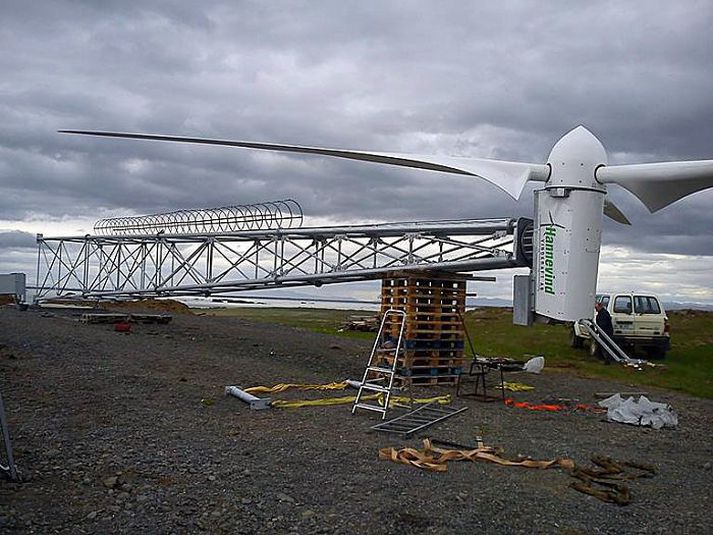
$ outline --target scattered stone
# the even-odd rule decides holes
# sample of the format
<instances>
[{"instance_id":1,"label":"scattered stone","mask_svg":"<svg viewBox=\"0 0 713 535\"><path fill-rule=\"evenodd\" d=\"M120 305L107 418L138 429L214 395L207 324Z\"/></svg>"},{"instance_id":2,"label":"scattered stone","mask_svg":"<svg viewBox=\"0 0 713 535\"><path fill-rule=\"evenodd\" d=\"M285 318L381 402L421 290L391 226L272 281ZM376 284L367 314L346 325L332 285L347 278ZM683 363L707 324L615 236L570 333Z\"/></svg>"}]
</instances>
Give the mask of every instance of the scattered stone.
<instances>
[{"instance_id":1,"label":"scattered stone","mask_svg":"<svg viewBox=\"0 0 713 535\"><path fill-rule=\"evenodd\" d=\"M295 503L295 499L285 493L279 492L276 495L277 499L284 502Z\"/></svg>"},{"instance_id":2,"label":"scattered stone","mask_svg":"<svg viewBox=\"0 0 713 535\"><path fill-rule=\"evenodd\" d=\"M706 511L695 498L713 473L713 442L694 425L682 427L676 435L642 435L637 461L661 463L661 472L651 479L630 482L634 508L624 510L569 490L570 478L560 470L536 471L465 462L451 465L447 474L435 474L376 459L377 448L400 444L418 447L420 442L364 433L370 418L351 419L348 407L254 414L242 406L226 406L218 398L225 383L272 384L278 381L327 382L363 372L363 354L357 352L355 340L335 341L288 328L260 327L261 337L271 342L286 336L268 367L261 359L271 348L252 348L235 335L249 329L227 317L208 321L198 340L210 329L216 336L200 348L151 336L151 346L140 338L121 338L114 348L102 331L67 333L57 330L36 333L23 323L6 323L0 309L1 342L53 339L52 344L32 357L3 363L22 366L9 374L6 404L14 441L25 449L15 459L36 475L34 484L16 486L0 479L0 533L122 532L127 533L200 533L199 518L205 533L249 533L271 532L313 534L370 532L450 534L472 532L642 533L652 531L705 533ZM433 430L442 438L470 444L475 433L492 437L485 443L502 448L507 457L518 452L538 458L568 454L586 463L594 436L606 440L602 454L627 459L634 430L608 427L595 415L516 414L501 406L459 400L473 409ZM609 383L558 374L537 377L539 392L555 392L557 396L588 398ZM671 392L671 398L697 425L710 415L710 402ZM687 444L671 462L670 446L679 439ZM195 402L206 397L217 400L212 409ZM327 349L332 342L345 348L341 352ZM296 392L285 399L299 399L310 395ZM666 503L664 509L646 507L653 503ZM306 346L306 340L312 337L320 345ZM53 450L51 455L44 455L41 445ZM66 476L52 468L65 466ZM499 491L488 491L491 482Z\"/></svg>"}]
</instances>

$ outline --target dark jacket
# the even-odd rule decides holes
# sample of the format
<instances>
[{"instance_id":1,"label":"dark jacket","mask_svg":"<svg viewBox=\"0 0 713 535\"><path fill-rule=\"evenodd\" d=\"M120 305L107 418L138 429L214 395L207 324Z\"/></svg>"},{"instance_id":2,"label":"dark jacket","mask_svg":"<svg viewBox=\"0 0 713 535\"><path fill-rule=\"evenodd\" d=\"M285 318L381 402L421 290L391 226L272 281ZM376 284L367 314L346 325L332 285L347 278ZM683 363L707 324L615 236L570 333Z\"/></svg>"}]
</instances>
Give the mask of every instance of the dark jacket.
<instances>
[{"instance_id":1,"label":"dark jacket","mask_svg":"<svg viewBox=\"0 0 713 535\"><path fill-rule=\"evenodd\" d=\"M613 326L611 316L609 312L603 307L597 312L596 319L596 323L601 330L610 337L614 336L613 335Z\"/></svg>"}]
</instances>

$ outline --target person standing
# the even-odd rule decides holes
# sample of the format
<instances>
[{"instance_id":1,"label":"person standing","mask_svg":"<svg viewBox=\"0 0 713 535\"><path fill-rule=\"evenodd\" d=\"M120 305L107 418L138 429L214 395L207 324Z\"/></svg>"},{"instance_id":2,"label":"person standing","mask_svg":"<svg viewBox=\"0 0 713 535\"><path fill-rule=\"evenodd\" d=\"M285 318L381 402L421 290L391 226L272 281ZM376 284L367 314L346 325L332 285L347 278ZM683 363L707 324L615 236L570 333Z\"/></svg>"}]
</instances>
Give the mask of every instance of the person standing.
<instances>
[{"instance_id":1,"label":"person standing","mask_svg":"<svg viewBox=\"0 0 713 535\"><path fill-rule=\"evenodd\" d=\"M597 312L595 320L598 327L603 332L610 338L612 338L614 333L611 315L601 302L596 302L595 307ZM603 358L608 365L611 362L612 358L607 351L602 349L601 344L598 350L598 358Z\"/></svg>"}]
</instances>

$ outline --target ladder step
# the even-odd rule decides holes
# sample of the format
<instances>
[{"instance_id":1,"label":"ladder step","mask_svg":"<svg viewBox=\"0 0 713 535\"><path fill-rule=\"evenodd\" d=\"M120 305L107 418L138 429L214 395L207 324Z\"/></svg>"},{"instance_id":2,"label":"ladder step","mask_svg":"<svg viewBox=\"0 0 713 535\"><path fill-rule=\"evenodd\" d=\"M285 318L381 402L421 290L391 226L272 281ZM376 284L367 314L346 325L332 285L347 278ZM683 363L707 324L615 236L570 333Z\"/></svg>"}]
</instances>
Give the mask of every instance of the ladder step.
<instances>
[{"instance_id":1,"label":"ladder step","mask_svg":"<svg viewBox=\"0 0 713 535\"><path fill-rule=\"evenodd\" d=\"M358 403L354 405L354 408L360 408L362 409L385 413L386 409L385 408L381 406L368 404L364 403Z\"/></svg>"},{"instance_id":2,"label":"ladder step","mask_svg":"<svg viewBox=\"0 0 713 535\"><path fill-rule=\"evenodd\" d=\"M368 365L367 370L372 371L379 373L391 375L395 374L391 367L389 368L377 366L369 366Z\"/></svg>"},{"instance_id":3,"label":"ladder step","mask_svg":"<svg viewBox=\"0 0 713 535\"><path fill-rule=\"evenodd\" d=\"M365 390L377 392L381 392L385 393L390 391L390 389L386 387L380 385L372 384L365 383L360 386L360 389Z\"/></svg>"}]
</instances>

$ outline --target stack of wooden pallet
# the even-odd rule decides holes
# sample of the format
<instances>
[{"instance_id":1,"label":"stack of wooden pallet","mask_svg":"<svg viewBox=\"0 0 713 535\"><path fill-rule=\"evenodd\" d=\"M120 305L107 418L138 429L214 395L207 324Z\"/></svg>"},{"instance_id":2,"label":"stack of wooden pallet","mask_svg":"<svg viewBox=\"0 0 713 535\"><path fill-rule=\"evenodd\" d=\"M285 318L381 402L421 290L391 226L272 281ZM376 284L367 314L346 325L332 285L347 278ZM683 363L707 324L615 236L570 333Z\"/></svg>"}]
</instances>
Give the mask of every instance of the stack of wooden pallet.
<instances>
[{"instance_id":1,"label":"stack of wooden pallet","mask_svg":"<svg viewBox=\"0 0 713 535\"><path fill-rule=\"evenodd\" d=\"M443 274L425 273L421 275L407 274L395 275L382 281L381 314L390 309L403 310L406 314L402 350L398 355L397 378L404 384L408 378L413 385L455 384L464 364L464 329L461 318L465 308L466 288L466 277L451 273ZM385 326L384 331L391 340L382 340L381 344L397 342L400 325L395 322Z\"/></svg>"}]
</instances>

